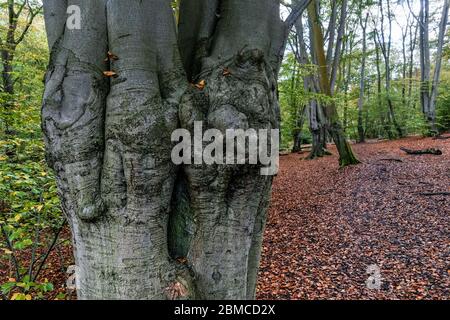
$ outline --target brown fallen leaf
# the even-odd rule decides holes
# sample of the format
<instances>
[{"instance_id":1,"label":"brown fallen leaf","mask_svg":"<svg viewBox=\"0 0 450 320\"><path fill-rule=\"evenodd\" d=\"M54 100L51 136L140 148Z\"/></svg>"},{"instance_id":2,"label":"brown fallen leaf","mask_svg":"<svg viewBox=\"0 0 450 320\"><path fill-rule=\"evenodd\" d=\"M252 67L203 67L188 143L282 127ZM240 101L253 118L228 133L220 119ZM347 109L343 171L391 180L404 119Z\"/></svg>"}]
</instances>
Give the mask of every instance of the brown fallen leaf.
<instances>
[{"instance_id":1,"label":"brown fallen leaf","mask_svg":"<svg viewBox=\"0 0 450 320\"><path fill-rule=\"evenodd\" d=\"M116 72L112 71L105 71L103 72L104 76L109 77L117 78L116 77L118 76Z\"/></svg>"},{"instance_id":2,"label":"brown fallen leaf","mask_svg":"<svg viewBox=\"0 0 450 320\"><path fill-rule=\"evenodd\" d=\"M179 257L181 258L177 258L176 261L181 264L186 264L187 262L187 258L183 257Z\"/></svg>"},{"instance_id":3,"label":"brown fallen leaf","mask_svg":"<svg viewBox=\"0 0 450 320\"><path fill-rule=\"evenodd\" d=\"M111 52L112 51L108 51L107 56L104 61L106 62L109 61L114 61L119 60L119 57Z\"/></svg>"},{"instance_id":4,"label":"brown fallen leaf","mask_svg":"<svg viewBox=\"0 0 450 320\"><path fill-rule=\"evenodd\" d=\"M231 71L227 68L224 68L223 72L223 76L227 76L231 75Z\"/></svg>"},{"instance_id":5,"label":"brown fallen leaf","mask_svg":"<svg viewBox=\"0 0 450 320\"><path fill-rule=\"evenodd\" d=\"M165 290L167 297L171 300L175 300L181 297L185 297L187 295L188 291L184 285L177 281L177 282L171 284L169 287L165 288Z\"/></svg>"},{"instance_id":6,"label":"brown fallen leaf","mask_svg":"<svg viewBox=\"0 0 450 320\"><path fill-rule=\"evenodd\" d=\"M204 89L206 85L206 81L204 80L199 81L196 85L195 83L195 86L196 88L200 90L203 90Z\"/></svg>"}]
</instances>

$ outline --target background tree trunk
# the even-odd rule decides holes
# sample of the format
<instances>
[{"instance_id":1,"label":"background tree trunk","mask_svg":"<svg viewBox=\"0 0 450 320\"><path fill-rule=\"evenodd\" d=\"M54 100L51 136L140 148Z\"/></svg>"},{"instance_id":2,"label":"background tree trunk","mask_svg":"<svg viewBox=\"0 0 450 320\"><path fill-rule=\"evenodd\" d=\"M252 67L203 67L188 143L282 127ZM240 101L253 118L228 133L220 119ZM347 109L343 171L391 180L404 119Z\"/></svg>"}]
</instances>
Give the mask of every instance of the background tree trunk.
<instances>
[{"instance_id":1,"label":"background tree trunk","mask_svg":"<svg viewBox=\"0 0 450 320\"><path fill-rule=\"evenodd\" d=\"M429 0L420 0L420 8L419 21L420 29L419 33L420 45L420 55L421 77L421 89L420 94L421 100L422 110L428 121L431 123L433 122L432 115L430 108L430 82L431 62L430 55L429 32Z\"/></svg>"},{"instance_id":2,"label":"background tree trunk","mask_svg":"<svg viewBox=\"0 0 450 320\"><path fill-rule=\"evenodd\" d=\"M365 142L365 132L363 124L363 108L364 104L365 82L365 76L366 60L367 46L366 33L369 14L367 14L364 20L360 16L360 24L363 31L362 41L363 41L362 57L360 73L360 91L358 103L358 142L361 143Z\"/></svg>"},{"instance_id":3,"label":"background tree trunk","mask_svg":"<svg viewBox=\"0 0 450 320\"><path fill-rule=\"evenodd\" d=\"M41 11L42 7L38 4L27 1L8 0L5 4L6 6L8 19L6 25L7 27L4 39L0 36L0 56L2 68L1 73L1 83L0 88L3 93L6 93L6 100L3 105L7 114L9 113L15 102L15 83L17 79L14 75L14 62L18 45L20 44L28 33L35 18ZM11 132L9 129L9 120L7 116L4 120L5 126L5 133L9 135ZM24 28L19 28L19 19L24 20Z\"/></svg>"},{"instance_id":4,"label":"background tree trunk","mask_svg":"<svg viewBox=\"0 0 450 320\"><path fill-rule=\"evenodd\" d=\"M325 122L322 107L316 100L311 100L305 107L308 114L309 126L312 137L312 146L311 151L307 158L312 159L330 154L326 149L326 133ZM308 51L305 44L303 22L301 17L296 21L295 26L297 33L298 51L297 58L300 64L305 65L311 64L311 62L315 64L317 63L313 46L310 47L311 61L308 57ZM314 75L305 75L303 78L303 83L305 92L313 92L318 93L320 90ZM310 35L312 35L312 31L310 29Z\"/></svg>"},{"instance_id":5,"label":"background tree trunk","mask_svg":"<svg viewBox=\"0 0 450 320\"><path fill-rule=\"evenodd\" d=\"M410 40L409 53L409 57L408 76L409 80L408 87L408 108L410 108L412 103L414 109L416 105L414 98L414 102L412 101L413 83L414 60L414 55L415 49L417 45L417 34L419 27L418 23L414 26L412 23L409 28L409 36ZM415 31L413 32L413 26Z\"/></svg>"},{"instance_id":6,"label":"background tree trunk","mask_svg":"<svg viewBox=\"0 0 450 320\"><path fill-rule=\"evenodd\" d=\"M436 121L436 100L437 96L442 63L443 47L445 38L445 34L449 17L448 18L450 4L450 0L445 0L443 3L441 19L439 25L438 38L435 67L432 82L431 79L431 67L430 46L429 33L430 9L429 0L420 0L420 11L418 17L415 15L408 0L408 5L411 13L417 21L419 32L420 61L421 73L421 84L420 97L422 110L429 124L429 133L435 136L438 132Z\"/></svg>"},{"instance_id":7,"label":"background tree trunk","mask_svg":"<svg viewBox=\"0 0 450 320\"><path fill-rule=\"evenodd\" d=\"M445 37L447 26L449 20L449 16L450 0L445 0L443 5L442 14L439 27L438 40L436 56L436 60L432 84L431 88L430 105L430 114L431 122L430 124L432 133L437 134L439 130L438 130L436 122L436 102L438 93L440 76L441 72L442 65L443 49Z\"/></svg>"},{"instance_id":8,"label":"background tree trunk","mask_svg":"<svg viewBox=\"0 0 450 320\"><path fill-rule=\"evenodd\" d=\"M403 131L400 125L397 121L394 109L393 101L391 95L391 62L392 32L392 20L391 9L389 1L386 1L387 5L388 29L388 39L386 39L384 28L381 28L380 33L376 32L383 57L384 57L386 75L385 73L385 80L386 92L388 108L388 116L389 120L393 125L399 137L403 137L404 135ZM381 21L381 25L384 26L385 17L383 0L379 0L379 4Z\"/></svg>"},{"instance_id":9,"label":"background tree trunk","mask_svg":"<svg viewBox=\"0 0 450 320\"><path fill-rule=\"evenodd\" d=\"M328 68L326 63L326 59L324 51L324 42L323 33L319 22L319 18L316 6L316 2L312 1L308 8L308 13L312 28L313 36L312 41L319 68L319 79L321 92L331 98L332 98L332 92L328 75ZM352 150L350 145L346 139L338 115L334 101L332 101L324 107L324 111L327 122L327 128L335 143L339 153L340 157L339 161L341 166L344 166L359 163Z\"/></svg>"}]
</instances>

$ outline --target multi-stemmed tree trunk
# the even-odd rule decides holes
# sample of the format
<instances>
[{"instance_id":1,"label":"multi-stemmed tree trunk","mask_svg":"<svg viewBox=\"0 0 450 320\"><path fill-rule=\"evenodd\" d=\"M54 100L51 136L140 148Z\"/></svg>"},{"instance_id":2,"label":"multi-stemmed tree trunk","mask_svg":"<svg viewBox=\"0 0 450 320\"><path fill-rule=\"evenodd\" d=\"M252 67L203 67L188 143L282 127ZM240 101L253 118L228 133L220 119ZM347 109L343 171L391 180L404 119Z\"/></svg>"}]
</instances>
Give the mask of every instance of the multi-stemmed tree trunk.
<instances>
[{"instance_id":1,"label":"multi-stemmed tree trunk","mask_svg":"<svg viewBox=\"0 0 450 320\"><path fill-rule=\"evenodd\" d=\"M169 0L43 0L51 57L47 75L42 114L48 161L55 171L63 208L72 229L77 272L78 294L80 299L164 299L168 298L241 299L254 298L262 238L273 178L260 175L260 166L212 165L203 164L175 166L171 159L171 133L180 126L194 133L194 121L203 121L204 129L215 128L223 132L227 129L274 129L279 127L279 109L277 101L277 74L289 29L309 1L304 1L284 23L280 20L278 2L271 0L182 0L179 12L179 31L175 26L172 8ZM81 10L81 28L71 30L65 27L67 6L77 5Z\"/></svg>"},{"instance_id":2,"label":"multi-stemmed tree trunk","mask_svg":"<svg viewBox=\"0 0 450 320\"><path fill-rule=\"evenodd\" d=\"M326 148L327 147L326 136L327 135L326 128L326 121L323 112L322 107L317 100L312 99L304 107L307 111L309 122L309 127L312 137L312 147L308 159L313 159L331 154ZM302 18L300 17L295 23L297 46L294 50L298 62L302 65L310 65L311 63L317 63L315 58L313 46L310 47L311 55L311 60L309 59L308 51L305 42ZM318 93L320 90L314 75L308 74L303 76L303 83L304 91ZM310 33L312 37L312 32L310 29Z\"/></svg>"},{"instance_id":3,"label":"multi-stemmed tree trunk","mask_svg":"<svg viewBox=\"0 0 450 320\"><path fill-rule=\"evenodd\" d=\"M355 156L350 145L347 141L340 122L335 103L332 99L333 97L324 47L324 38L322 29L320 25L318 12L315 1L312 1L308 7L308 13L312 31L312 38L311 40L318 66L320 89L321 93L329 97L331 101L329 102L323 107L324 113L327 123L326 127L333 139L340 156L339 160L340 166L345 166L359 163L358 159Z\"/></svg>"}]
</instances>

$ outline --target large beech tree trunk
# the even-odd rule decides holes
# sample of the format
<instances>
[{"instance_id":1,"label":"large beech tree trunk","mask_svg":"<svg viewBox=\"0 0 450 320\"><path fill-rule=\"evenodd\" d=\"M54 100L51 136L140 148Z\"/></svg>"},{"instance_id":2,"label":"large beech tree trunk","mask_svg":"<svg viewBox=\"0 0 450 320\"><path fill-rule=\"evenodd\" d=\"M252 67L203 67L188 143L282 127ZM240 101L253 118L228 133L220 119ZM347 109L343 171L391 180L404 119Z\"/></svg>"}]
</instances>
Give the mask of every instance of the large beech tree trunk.
<instances>
[{"instance_id":1,"label":"large beech tree trunk","mask_svg":"<svg viewBox=\"0 0 450 320\"><path fill-rule=\"evenodd\" d=\"M71 225L77 267L78 295L80 299L239 299L254 298L262 239L273 177L260 175L260 165L188 165L177 167L171 162L171 133L178 128L185 128L194 134L194 121L203 121L203 129L215 128L225 133L225 129L276 129L279 125L279 109L277 99L277 73L289 28L298 11L285 24L280 20L279 2L271 0L185 0L180 3L178 33L169 0L43 0L51 55L43 102L42 119L49 163L55 171L63 207ZM81 10L82 29L69 30L65 27L66 7L77 4ZM113 71L117 76L105 78L104 71ZM104 61L109 50L111 59ZM195 86L188 82L203 84Z\"/></svg>"}]
</instances>

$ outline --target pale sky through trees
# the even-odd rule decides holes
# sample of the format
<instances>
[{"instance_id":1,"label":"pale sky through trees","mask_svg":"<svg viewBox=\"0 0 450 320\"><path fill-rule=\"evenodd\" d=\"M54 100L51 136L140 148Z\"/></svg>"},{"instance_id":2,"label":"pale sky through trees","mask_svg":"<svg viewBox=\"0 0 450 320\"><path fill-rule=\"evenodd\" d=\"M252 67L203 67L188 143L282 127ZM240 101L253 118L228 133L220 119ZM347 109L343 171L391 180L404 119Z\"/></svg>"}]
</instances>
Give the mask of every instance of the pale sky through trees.
<instances>
[{"instance_id":1,"label":"pale sky through trees","mask_svg":"<svg viewBox=\"0 0 450 320\"><path fill-rule=\"evenodd\" d=\"M407 24L408 15L410 19L414 19L411 15L408 7L407 0L397 0L391 2L391 8L393 11L395 18L394 22L392 26L392 35L393 45L397 48L401 48L402 32L402 27L404 28ZM440 17L442 4L442 0L430 0L430 17L431 27L430 31L431 35L431 39L435 39L437 36L436 30L438 26ZM417 17L421 6L418 0L409 0L412 8ZM378 6L374 5L371 11L371 13L375 19L379 14L378 10ZM288 9L282 5L281 13L282 19L286 18L288 14ZM285 2L287 3L291 2L289 0ZM369 28L371 27L369 24Z\"/></svg>"},{"instance_id":2,"label":"pale sky through trees","mask_svg":"<svg viewBox=\"0 0 450 320\"><path fill-rule=\"evenodd\" d=\"M406 0L391 1L391 10L393 11L395 18L392 28L392 37L393 45L397 48L401 48L402 34L402 28L406 27L409 15L411 20L414 19L410 12ZM436 30L438 26L441 13L442 1L440 0L432 0L430 3L430 17L431 27L430 31L431 35L431 39L435 39L437 36ZM420 4L418 0L410 0L411 6L416 16L418 16L420 8ZM378 6L374 5L371 11L372 16L375 20L379 14ZM286 7L282 6L281 15L284 20L287 16L289 11ZM374 25L369 24L369 29ZM359 30L359 25L357 27Z\"/></svg>"}]
</instances>

